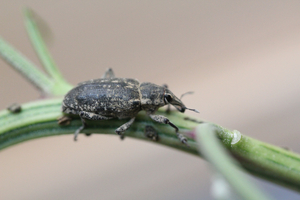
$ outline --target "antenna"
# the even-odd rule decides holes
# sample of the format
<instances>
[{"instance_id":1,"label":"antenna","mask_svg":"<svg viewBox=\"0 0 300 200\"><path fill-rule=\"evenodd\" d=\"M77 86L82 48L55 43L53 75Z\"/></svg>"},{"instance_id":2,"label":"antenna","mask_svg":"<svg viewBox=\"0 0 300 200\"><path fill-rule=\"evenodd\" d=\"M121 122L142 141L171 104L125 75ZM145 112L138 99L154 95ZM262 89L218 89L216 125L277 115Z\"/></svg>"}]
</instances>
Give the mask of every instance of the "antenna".
<instances>
[{"instance_id":1,"label":"antenna","mask_svg":"<svg viewBox=\"0 0 300 200\"><path fill-rule=\"evenodd\" d=\"M193 91L189 91L184 93L183 93L180 98L180 100L186 95L195 93Z\"/></svg>"},{"instance_id":2,"label":"antenna","mask_svg":"<svg viewBox=\"0 0 300 200\"><path fill-rule=\"evenodd\" d=\"M191 91L189 91L187 92L182 94L180 98L180 100L186 95L192 94L195 92ZM197 113L201 113L199 111L195 109L191 109L186 107L183 108L189 110L196 112Z\"/></svg>"}]
</instances>

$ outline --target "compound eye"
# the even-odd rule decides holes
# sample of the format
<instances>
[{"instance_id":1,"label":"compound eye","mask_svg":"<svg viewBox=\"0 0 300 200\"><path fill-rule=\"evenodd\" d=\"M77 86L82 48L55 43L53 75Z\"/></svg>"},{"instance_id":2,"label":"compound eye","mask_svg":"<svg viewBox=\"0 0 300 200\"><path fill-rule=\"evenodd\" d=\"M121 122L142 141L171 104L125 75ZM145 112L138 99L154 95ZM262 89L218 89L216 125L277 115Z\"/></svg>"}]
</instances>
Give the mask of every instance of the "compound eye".
<instances>
[{"instance_id":1,"label":"compound eye","mask_svg":"<svg viewBox=\"0 0 300 200\"><path fill-rule=\"evenodd\" d=\"M172 96L170 94L166 94L165 97L165 99L169 102L173 101L172 100Z\"/></svg>"}]
</instances>

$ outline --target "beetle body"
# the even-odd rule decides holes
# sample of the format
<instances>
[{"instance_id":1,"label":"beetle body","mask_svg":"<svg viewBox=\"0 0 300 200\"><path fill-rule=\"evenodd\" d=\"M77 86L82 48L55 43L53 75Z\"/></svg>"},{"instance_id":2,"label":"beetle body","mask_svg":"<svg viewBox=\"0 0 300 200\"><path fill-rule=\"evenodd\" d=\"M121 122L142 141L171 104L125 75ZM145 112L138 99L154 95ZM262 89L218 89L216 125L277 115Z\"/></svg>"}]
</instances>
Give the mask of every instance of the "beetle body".
<instances>
[{"instance_id":1,"label":"beetle body","mask_svg":"<svg viewBox=\"0 0 300 200\"><path fill-rule=\"evenodd\" d=\"M178 133L178 128L165 117L161 115L155 115L154 113L161 107L168 104L172 104L175 108L181 112L184 112L186 108L184 104L166 87L147 82L141 83L135 79L123 78L115 78L113 71L109 68L101 79L96 79L79 83L77 87L74 88L66 94L62 104L62 112L69 114L79 115L83 124L75 133L75 141L79 132L86 126L85 119L94 120L108 120L114 118L124 119L129 118L131 120L116 129L116 131L122 138L124 133L134 121L135 117L140 110L145 110L149 117L155 121L161 123L168 124L174 128L178 136L183 143L188 142L182 135Z\"/></svg>"},{"instance_id":2,"label":"beetle body","mask_svg":"<svg viewBox=\"0 0 300 200\"><path fill-rule=\"evenodd\" d=\"M139 88L139 82L133 79L117 78L113 78L109 79L97 79L81 83L76 87L69 92L65 97L63 103L63 112L78 115L80 111L84 111L93 113L98 114L102 116L122 119L135 117L140 110L141 104Z\"/></svg>"}]
</instances>

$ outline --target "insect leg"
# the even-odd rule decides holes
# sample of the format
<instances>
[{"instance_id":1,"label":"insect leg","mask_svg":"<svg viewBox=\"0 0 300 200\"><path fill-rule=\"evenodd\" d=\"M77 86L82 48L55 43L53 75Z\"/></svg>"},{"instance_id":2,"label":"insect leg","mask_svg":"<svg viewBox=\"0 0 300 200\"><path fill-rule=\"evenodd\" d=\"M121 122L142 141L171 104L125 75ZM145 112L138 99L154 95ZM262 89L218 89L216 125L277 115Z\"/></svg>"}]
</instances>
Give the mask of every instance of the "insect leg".
<instances>
[{"instance_id":1,"label":"insect leg","mask_svg":"<svg viewBox=\"0 0 300 200\"><path fill-rule=\"evenodd\" d=\"M114 78L115 76L113 70L110 68L109 67L102 77L103 78Z\"/></svg>"},{"instance_id":2,"label":"insect leg","mask_svg":"<svg viewBox=\"0 0 300 200\"><path fill-rule=\"evenodd\" d=\"M166 113L168 113L169 114L171 110L171 107L169 103L167 106ZM162 86L167 89L168 89L168 85L167 84L163 84Z\"/></svg>"},{"instance_id":3,"label":"insect leg","mask_svg":"<svg viewBox=\"0 0 300 200\"><path fill-rule=\"evenodd\" d=\"M146 125L145 128L144 132L146 137L153 140L154 141L158 141L159 139L158 133L157 132L152 126L148 125Z\"/></svg>"},{"instance_id":4,"label":"insect leg","mask_svg":"<svg viewBox=\"0 0 300 200\"><path fill-rule=\"evenodd\" d=\"M131 121L129 121L118 128L117 128L115 132L122 137L120 138L123 139L124 139L124 132L131 126L135 119L135 117L134 117L129 120Z\"/></svg>"},{"instance_id":5,"label":"insect leg","mask_svg":"<svg viewBox=\"0 0 300 200\"><path fill-rule=\"evenodd\" d=\"M160 115L149 114L149 117L153 120L159 123L166 124L168 124L174 128L177 136L181 142L187 145L187 140L182 134L178 133L178 127L171 122L170 121L169 119L164 116Z\"/></svg>"},{"instance_id":6,"label":"insect leg","mask_svg":"<svg viewBox=\"0 0 300 200\"><path fill-rule=\"evenodd\" d=\"M95 113L83 111L80 111L79 114L80 117L85 119L92 120L108 120L113 118L111 117L106 117Z\"/></svg>"},{"instance_id":7,"label":"insect leg","mask_svg":"<svg viewBox=\"0 0 300 200\"><path fill-rule=\"evenodd\" d=\"M85 120L81 117L80 117L82 122L82 126L81 126L75 131L74 136L74 141L77 141L78 133L79 135L80 131L82 131L86 126Z\"/></svg>"},{"instance_id":8,"label":"insect leg","mask_svg":"<svg viewBox=\"0 0 300 200\"><path fill-rule=\"evenodd\" d=\"M72 120L70 117L66 116L62 116L57 119L58 120L58 124L61 125L69 125Z\"/></svg>"},{"instance_id":9,"label":"insect leg","mask_svg":"<svg viewBox=\"0 0 300 200\"><path fill-rule=\"evenodd\" d=\"M93 120L105 120L112 119L112 117L107 117L103 116L93 113L84 111L80 111L79 114L80 117L82 122L82 126L77 129L74 135L74 139L76 142L77 138L77 137L81 130L82 131L86 126L86 124L84 119ZM89 135L88 133L87 135Z\"/></svg>"}]
</instances>

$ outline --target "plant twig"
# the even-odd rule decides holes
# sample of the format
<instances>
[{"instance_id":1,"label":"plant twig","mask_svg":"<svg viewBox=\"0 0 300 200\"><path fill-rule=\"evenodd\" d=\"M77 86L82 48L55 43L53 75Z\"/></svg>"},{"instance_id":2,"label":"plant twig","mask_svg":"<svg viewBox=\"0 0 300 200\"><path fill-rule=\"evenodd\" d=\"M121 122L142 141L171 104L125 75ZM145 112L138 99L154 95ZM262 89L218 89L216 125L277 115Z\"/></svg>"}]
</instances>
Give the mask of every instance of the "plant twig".
<instances>
[{"instance_id":1,"label":"plant twig","mask_svg":"<svg viewBox=\"0 0 300 200\"><path fill-rule=\"evenodd\" d=\"M17 71L19 72L37 88L44 94L56 96L60 96L66 94L73 86L68 83L62 76L48 51L32 15L32 13L29 9L25 9L24 13L26 20L25 19L27 29L29 36L38 56L42 62L43 66L49 74L48 76L40 70L22 54L13 48L10 44L5 41L0 37L0 56Z\"/></svg>"},{"instance_id":2,"label":"plant twig","mask_svg":"<svg viewBox=\"0 0 300 200\"><path fill-rule=\"evenodd\" d=\"M34 15L33 11L27 8L23 10L25 11L24 12L26 29L32 44L43 66L55 83L59 85L59 87L55 87L55 91L51 92L55 95L63 95L67 92L64 90L69 90L73 87L72 86L68 84L65 80L57 67L44 42L41 34L35 21ZM66 86L66 89L61 88Z\"/></svg>"},{"instance_id":3,"label":"plant twig","mask_svg":"<svg viewBox=\"0 0 300 200\"><path fill-rule=\"evenodd\" d=\"M256 176L284 186L300 192L300 155L275 146L255 140L249 137L242 135L239 137L236 131L230 131L217 125L217 135L224 147L226 147L240 165L249 172ZM64 126L57 125L57 118L62 116L61 109L61 105L62 99L51 99L38 101L22 105L22 111L19 113L12 113L6 110L0 112L0 150L24 141L41 137L66 134L73 134L81 124L80 119L75 116L70 125ZM161 114L165 115L175 124L179 127L180 132L188 137L188 143L190 147L181 144L176 135L173 128L167 125L155 123L143 112L139 113L135 122L126 133L126 136L151 141L144 134L144 129L146 125L152 126L157 132L159 139L156 143L164 145L196 155L201 156L203 152L198 153L197 142L195 141L196 133L195 129L199 123L193 121L199 120L186 120L186 115L173 111L167 114L162 110L159 110L157 114ZM107 121L88 121L88 127L82 131L85 133L98 133L111 134L116 135L114 130L126 121L115 119ZM79 140L84 139L80 133ZM71 136L69 142L73 141Z\"/></svg>"},{"instance_id":4,"label":"plant twig","mask_svg":"<svg viewBox=\"0 0 300 200\"><path fill-rule=\"evenodd\" d=\"M42 72L31 62L23 55L12 47L11 45L6 42L0 37L0 56L17 71L19 72L29 81L37 88L44 93L48 94L52 94L52 89L54 85L54 82Z\"/></svg>"},{"instance_id":5,"label":"plant twig","mask_svg":"<svg viewBox=\"0 0 300 200\"><path fill-rule=\"evenodd\" d=\"M198 125L197 130L196 128L198 146L199 150L204 156L213 166L226 180L234 190L242 199L249 200L258 199L263 200L270 199L253 184L248 180L242 172L243 170L238 167L238 163L231 157L227 153L225 149L221 144L217 137L216 131L217 127L211 124L206 123L204 124Z\"/></svg>"},{"instance_id":6,"label":"plant twig","mask_svg":"<svg viewBox=\"0 0 300 200\"><path fill-rule=\"evenodd\" d=\"M61 107L62 98L54 99L42 100L22 105L22 111L18 113L13 113L8 110L0 111L0 149L2 149L27 140L41 137L65 134L74 134L74 133L82 123L78 116L71 116L74 118L70 124L65 126L59 125L57 119L62 116ZM141 112L137 117L134 124L130 127L130 131L126 132L126 136L146 140L152 141L145 136L144 127L147 125L154 127L154 129L158 131L159 137L159 143L192 153L197 155L196 142L192 140L189 141L190 148L182 144L178 139L172 127L156 123L152 121L149 121L149 117L145 113ZM88 127L82 131L85 133L103 133L116 135L115 129L127 120L123 120L113 119L114 120L94 121L87 121ZM195 126L195 123L186 121L184 126L179 126L183 132L192 130L190 129ZM79 140L82 139L82 134L80 134ZM72 140L70 136L70 143ZM175 122L174 116L172 117Z\"/></svg>"}]
</instances>

